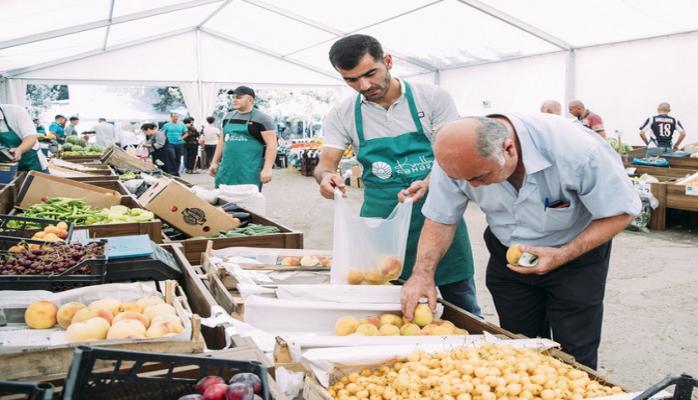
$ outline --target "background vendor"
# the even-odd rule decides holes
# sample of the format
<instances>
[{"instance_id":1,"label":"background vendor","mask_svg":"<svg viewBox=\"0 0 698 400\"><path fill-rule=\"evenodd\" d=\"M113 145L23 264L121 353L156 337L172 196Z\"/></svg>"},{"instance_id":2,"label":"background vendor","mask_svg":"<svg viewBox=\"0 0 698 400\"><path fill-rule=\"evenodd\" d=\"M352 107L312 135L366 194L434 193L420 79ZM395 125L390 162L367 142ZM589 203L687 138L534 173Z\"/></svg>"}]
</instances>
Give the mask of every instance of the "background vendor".
<instances>
[{"instance_id":1,"label":"background vendor","mask_svg":"<svg viewBox=\"0 0 698 400\"><path fill-rule=\"evenodd\" d=\"M14 156L14 161L18 162L18 170L23 171L28 171L32 170L41 171L45 171L48 165L43 154L39 150L39 144L37 138L36 127L26 110L20 106L9 104L0 104L0 147L9 148Z\"/></svg>"},{"instance_id":2,"label":"background vendor","mask_svg":"<svg viewBox=\"0 0 698 400\"><path fill-rule=\"evenodd\" d=\"M54 122L49 125L49 131L55 138L59 143L63 143L65 140L65 132L64 128L66 123L66 118L62 115L55 115Z\"/></svg>"},{"instance_id":3,"label":"background vendor","mask_svg":"<svg viewBox=\"0 0 698 400\"><path fill-rule=\"evenodd\" d=\"M232 97L233 111L225 116L222 124L223 130L208 172L215 177L215 186L226 185L252 184L261 187L272 180L272 168L276 158L277 146L276 126L272 118L268 115L254 107L256 95L253 89L245 86L241 86L227 93Z\"/></svg>"}]
</instances>

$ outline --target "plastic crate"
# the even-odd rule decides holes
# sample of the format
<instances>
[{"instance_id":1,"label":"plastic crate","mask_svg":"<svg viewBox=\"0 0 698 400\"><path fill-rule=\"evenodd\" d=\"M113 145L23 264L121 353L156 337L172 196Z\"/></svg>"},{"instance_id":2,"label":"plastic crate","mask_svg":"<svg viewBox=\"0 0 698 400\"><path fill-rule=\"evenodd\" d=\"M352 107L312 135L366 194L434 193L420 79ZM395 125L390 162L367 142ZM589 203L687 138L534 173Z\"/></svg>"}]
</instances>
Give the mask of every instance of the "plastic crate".
<instances>
[{"instance_id":1,"label":"plastic crate","mask_svg":"<svg viewBox=\"0 0 698 400\"><path fill-rule=\"evenodd\" d=\"M0 237L5 238L17 238L30 239L37 232L41 231L46 227L50 225L55 225L61 221L46 219L34 218L15 215L8 215L0 214ZM68 236L63 240L70 241L73 231L73 224L64 221L68 226Z\"/></svg>"},{"instance_id":2,"label":"plastic crate","mask_svg":"<svg viewBox=\"0 0 698 400\"><path fill-rule=\"evenodd\" d=\"M11 395L13 399L19 399L23 398L27 400L53 400L53 387L50 383L32 382L16 382L0 381L0 397ZM19 397L19 395L24 395L24 397Z\"/></svg>"},{"instance_id":3,"label":"plastic crate","mask_svg":"<svg viewBox=\"0 0 698 400\"><path fill-rule=\"evenodd\" d=\"M111 400L176 400L183 395L195 393L195 384L202 378L209 375L218 375L227 381L234 374L240 372L251 372L261 378L263 388L262 399L271 400L266 371L260 362L252 361L245 361L163 354L113 350L84 346L80 346L75 349L73 360L65 382L63 393L63 400L86 400L90 399ZM104 367L104 363L109 363L110 367Z\"/></svg>"},{"instance_id":4,"label":"plastic crate","mask_svg":"<svg viewBox=\"0 0 698 400\"><path fill-rule=\"evenodd\" d=\"M0 275L0 290L47 290L53 292L57 292L80 287L105 283L107 256L101 256L96 258L84 259L69 269L58 275ZM6 248L8 242L16 244L16 240L0 238L0 248ZM86 266L90 267L90 274L76 274L72 273ZM7 251L0 251L0 257L4 257Z\"/></svg>"}]
</instances>

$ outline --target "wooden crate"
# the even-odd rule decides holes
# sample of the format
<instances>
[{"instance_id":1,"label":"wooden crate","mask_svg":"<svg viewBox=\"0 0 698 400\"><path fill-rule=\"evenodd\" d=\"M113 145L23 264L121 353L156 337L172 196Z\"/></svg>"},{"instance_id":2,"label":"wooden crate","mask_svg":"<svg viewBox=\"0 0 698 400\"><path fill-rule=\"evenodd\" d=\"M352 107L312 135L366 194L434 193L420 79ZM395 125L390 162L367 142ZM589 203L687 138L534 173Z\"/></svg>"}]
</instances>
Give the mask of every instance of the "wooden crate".
<instances>
[{"instance_id":1,"label":"wooden crate","mask_svg":"<svg viewBox=\"0 0 698 400\"><path fill-rule=\"evenodd\" d=\"M65 376L71 364L75 345L62 345L49 348L30 348L17 351L0 351L0 357L3 361L0 365L0 375L5 380L30 380L34 379L41 380L45 377L55 375ZM152 352L175 353L185 354L204 352L205 344L200 332L200 317L192 312L184 290L174 281L158 282L165 295L165 300L179 310L179 316L184 317L181 311L191 314L192 336L190 340L169 340L165 339L149 341L112 344L106 343L99 343L100 347L115 349Z\"/></svg>"},{"instance_id":2,"label":"wooden crate","mask_svg":"<svg viewBox=\"0 0 698 400\"><path fill-rule=\"evenodd\" d=\"M656 197L659 202L659 206L652 211L649 227L652 230L662 230L666 229L666 209L669 208L694 212L698 212L698 196L685 195L686 186L682 185L678 185L670 182L651 183L651 188L652 194Z\"/></svg>"},{"instance_id":3,"label":"wooden crate","mask_svg":"<svg viewBox=\"0 0 698 400\"><path fill-rule=\"evenodd\" d=\"M171 241L168 239L163 239L165 243L181 243L185 254L189 261L196 264L200 263L202 253L206 251L207 244L210 240L214 249L220 249L232 247L284 248L303 249L303 233L291 229L252 212L243 209L251 215L251 222L258 224L278 227L281 231L280 233L243 237L227 238L189 239L181 241Z\"/></svg>"},{"instance_id":4,"label":"wooden crate","mask_svg":"<svg viewBox=\"0 0 698 400\"><path fill-rule=\"evenodd\" d=\"M113 190L119 193L123 196L131 196L131 194L121 181L117 179L108 180L94 179L95 180L84 181L82 182L108 189Z\"/></svg>"},{"instance_id":5,"label":"wooden crate","mask_svg":"<svg viewBox=\"0 0 698 400\"><path fill-rule=\"evenodd\" d=\"M89 163L100 160L102 156L101 154L92 155L76 156L67 156L61 155L60 151L57 156L57 158L67 161L75 163Z\"/></svg>"}]
</instances>

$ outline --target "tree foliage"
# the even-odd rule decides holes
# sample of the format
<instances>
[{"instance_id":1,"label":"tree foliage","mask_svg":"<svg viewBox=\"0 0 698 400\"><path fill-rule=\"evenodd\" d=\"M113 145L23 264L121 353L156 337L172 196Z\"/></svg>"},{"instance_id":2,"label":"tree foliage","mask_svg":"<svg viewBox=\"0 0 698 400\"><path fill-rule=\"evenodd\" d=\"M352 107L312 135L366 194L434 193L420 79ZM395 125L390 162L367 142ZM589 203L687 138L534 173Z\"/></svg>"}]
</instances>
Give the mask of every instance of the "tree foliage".
<instances>
[{"instance_id":1,"label":"tree foliage","mask_svg":"<svg viewBox=\"0 0 698 400\"><path fill-rule=\"evenodd\" d=\"M69 100L69 93L67 85L28 84L26 90L27 108L31 116L37 116L51 107L51 103L55 101L65 100Z\"/></svg>"},{"instance_id":2,"label":"tree foliage","mask_svg":"<svg viewBox=\"0 0 698 400\"><path fill-rule=\"evenodd\" d=\"M155 89L157 96L159 96L159 101L152 104L154 108L158 111L163 112L168 112L176 108L184 106L183 96L179 88L179 87L168 86L166 87L161 87Z\"/></svg>"}]
</instances>

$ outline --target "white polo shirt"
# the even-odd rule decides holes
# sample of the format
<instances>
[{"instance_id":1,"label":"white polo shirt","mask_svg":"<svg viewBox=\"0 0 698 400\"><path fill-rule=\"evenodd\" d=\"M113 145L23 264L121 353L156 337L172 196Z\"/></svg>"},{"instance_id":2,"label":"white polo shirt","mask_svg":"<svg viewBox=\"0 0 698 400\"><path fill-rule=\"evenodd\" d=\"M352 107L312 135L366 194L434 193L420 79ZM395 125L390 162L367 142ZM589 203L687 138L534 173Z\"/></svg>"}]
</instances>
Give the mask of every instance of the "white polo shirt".
<instances>
[{"instance_id":1,"label":"white polo shirt","mask_svg":"<svg viewBox=\"0 0 698 400\"><path fill-rule=\"evenodd\" d=\"M415 132L416 128L411 116L405 92L404 82L400 79L401 95L387 110L381 105L368 101L362 96L361 108L364 127L364 138L368 140L383 137L394 137L409 132ZM425 134L432 144L438 130L447 123L459 118L458 111L450 95L444 89L431 85L410 83L418 114ZM346 99L330 110L324 120L323 125L324 146L343 150L351 144L356 155L359 150L359 142L356 129L354 111L356 99L356 94Z\"/></svg>"}]
</instances>

